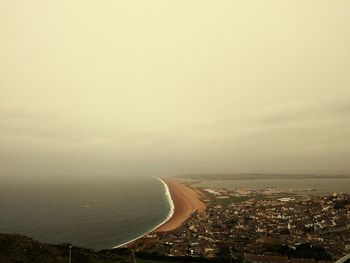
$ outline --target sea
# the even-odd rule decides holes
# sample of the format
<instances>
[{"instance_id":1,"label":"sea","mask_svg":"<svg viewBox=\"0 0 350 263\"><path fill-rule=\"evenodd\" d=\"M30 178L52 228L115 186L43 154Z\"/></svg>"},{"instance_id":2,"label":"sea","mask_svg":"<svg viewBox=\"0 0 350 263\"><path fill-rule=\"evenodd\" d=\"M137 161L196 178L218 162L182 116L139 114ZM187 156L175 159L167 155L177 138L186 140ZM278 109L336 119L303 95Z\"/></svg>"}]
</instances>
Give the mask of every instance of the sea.
<instances>
[{"instance_id":1,"label":"sea","mask_svg":"<svg viewBox=\"0 0 350 263\"><path fill-rule=\"evenodd\" d=\"M0 233L15 233L25 235L41 241L54 244L70 243L77 246L95 249L107 249L122 245L129 241L139 237L152 230L168 219L173 212L173 207L167 187L159 178L134 176L129 178L121 177L102 179L71 180L37 181L2 181L0 185Z\"/></svg>"},{"instance_id":2,"label":"sea","mask_svg":"<svg viewBox=\"0 0 350 263\"><path fill-rule=\"evenodd\" d=\"M169 191L163 181L155 177L138 176L122 177L72 179L66 178L52 180L5 180L0 177L0 233L15 233L25 235L44 242L55 244L69 243L78 246L95 249L107 249L122 245L149 232L170 218L174 209ZM262 189L272 187L277 187L284 190L312 189L311 194L331 194L335 192L350 193L350 179L321 179L280 179L205 181L192 186L208 188L213 187L242 189Z\"/></svg>"}]
</instances>

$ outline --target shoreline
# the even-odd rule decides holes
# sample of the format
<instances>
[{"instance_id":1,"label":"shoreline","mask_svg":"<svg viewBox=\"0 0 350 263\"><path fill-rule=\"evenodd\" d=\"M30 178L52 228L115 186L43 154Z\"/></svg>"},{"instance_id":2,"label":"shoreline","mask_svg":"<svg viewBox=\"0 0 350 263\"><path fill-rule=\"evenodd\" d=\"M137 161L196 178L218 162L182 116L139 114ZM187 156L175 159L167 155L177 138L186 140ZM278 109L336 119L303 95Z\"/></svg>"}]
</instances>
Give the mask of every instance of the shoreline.
<instances>
[{"instance_id":1,"label":"shoreline","mask_svg":"<svg viewBox=\"0 0 350 263\"><path fill-rule=\"evenodd\" d=\"M193 213L197 212L201 212L206 209L206 205L201 201L202 197L199 193L187 185L182 182L172 178L163 178L169 189L171 197L173 201L175 210L173 215L170 219L153 231L156 233L163 232L169 232L175 230L183 225L185 221L192 216Z\"/></svg>"},{"instance_id":2,"label":"shoreline","mask_svg":"<svg viewBox=\"0 0 350 263\"><path fill-rule=\"evenodd\" d=\"M174 215L175 207L174 202L171 196L169 188L165 181L158 177L152 177L154 178L162 183L164 187L165 191L165 195L170 207L170 210L167 216L162 222L151 228L152 229L145 232L145 233L133 239L113 247L111 248L113 249L122 247L126 246L131 243L154 231L155 231L163 225L167 223L173 216Z\"/></svg>"}]
</instances>

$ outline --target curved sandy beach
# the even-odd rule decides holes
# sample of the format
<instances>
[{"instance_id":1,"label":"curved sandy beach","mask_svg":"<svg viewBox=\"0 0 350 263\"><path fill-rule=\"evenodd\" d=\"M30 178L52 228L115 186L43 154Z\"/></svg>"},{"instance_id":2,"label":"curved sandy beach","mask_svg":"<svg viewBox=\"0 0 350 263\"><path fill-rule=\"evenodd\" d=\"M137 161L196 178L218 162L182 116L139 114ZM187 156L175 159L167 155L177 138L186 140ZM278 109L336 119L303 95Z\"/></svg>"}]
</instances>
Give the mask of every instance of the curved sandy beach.
<instances>
[{"instance_id":1,"label":"curved sandy beach","mask_svg":"<svg viewBox=\"0 0 350 263\"><path fill-rule=\"evenodd\" d=\"M191 188L173 179L169 178L161 178L167 185L169 189L170 194L174 204L174 213L172 217L166 222L155 230L155 232L164 232L171 231L181 226L183 222L184 222L196 211L200 212L205 210L206 208L205 204L201 200L201 196L195 191Z\"/></svg>"}]
</instances>

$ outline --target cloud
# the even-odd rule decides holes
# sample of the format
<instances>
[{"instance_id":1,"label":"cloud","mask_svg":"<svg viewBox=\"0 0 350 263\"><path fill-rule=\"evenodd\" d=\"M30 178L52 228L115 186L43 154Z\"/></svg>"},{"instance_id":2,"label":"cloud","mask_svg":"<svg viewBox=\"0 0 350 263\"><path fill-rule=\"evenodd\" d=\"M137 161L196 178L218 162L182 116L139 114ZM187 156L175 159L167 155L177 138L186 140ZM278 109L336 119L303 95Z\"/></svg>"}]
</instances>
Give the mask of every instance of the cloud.
<instances>
[{"instance_id":1,"label":"cloud","mask_svg":"<svg viewBox=\"0 0 350 263\"><path fill-rule=\"evenodd\" d=\"M56 117L56 113L51 113L35 112L31 110L15 109L0 109L0 121L13 120L20 120L41 121L46 121Z\"/></svg>"},{"instance_id":2,"label":"cloud","mask_svg":"<svg viewBox=\"0 0 350 263\"><path fill-rule=\"evenodd\" d=\"M350 106L347 99L342 98L316 98L318 99L298 100L291 101L266 107L256 115L256 120L262 124L273 125L292 124L303 123L308 121L315 122L322 122L327 121L342 120L350 118Z\"/></svg>"}]
</instances>

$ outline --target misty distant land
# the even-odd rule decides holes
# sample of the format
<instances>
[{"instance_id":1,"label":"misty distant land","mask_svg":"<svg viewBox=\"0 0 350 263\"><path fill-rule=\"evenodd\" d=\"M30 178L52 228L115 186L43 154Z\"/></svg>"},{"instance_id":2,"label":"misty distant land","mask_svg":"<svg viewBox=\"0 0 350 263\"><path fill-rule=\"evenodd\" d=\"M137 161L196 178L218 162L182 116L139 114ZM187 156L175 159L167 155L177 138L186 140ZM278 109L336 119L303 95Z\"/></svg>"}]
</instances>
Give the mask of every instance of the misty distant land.
<instances>
[{"instance_id":1,"label":"misty distant land","mask_svg":"<svg viewBox=\"0 0 350 263\"><path fill-rule=\"evenodd\" d=\"M272 179L350 179L350 175L342 174L333 175L313 174L288 174L266 173L204 173L202 174L190 174L176 175L175 178L179 178L195 180L251 180Z\"/></svg>"}]
</instances>

